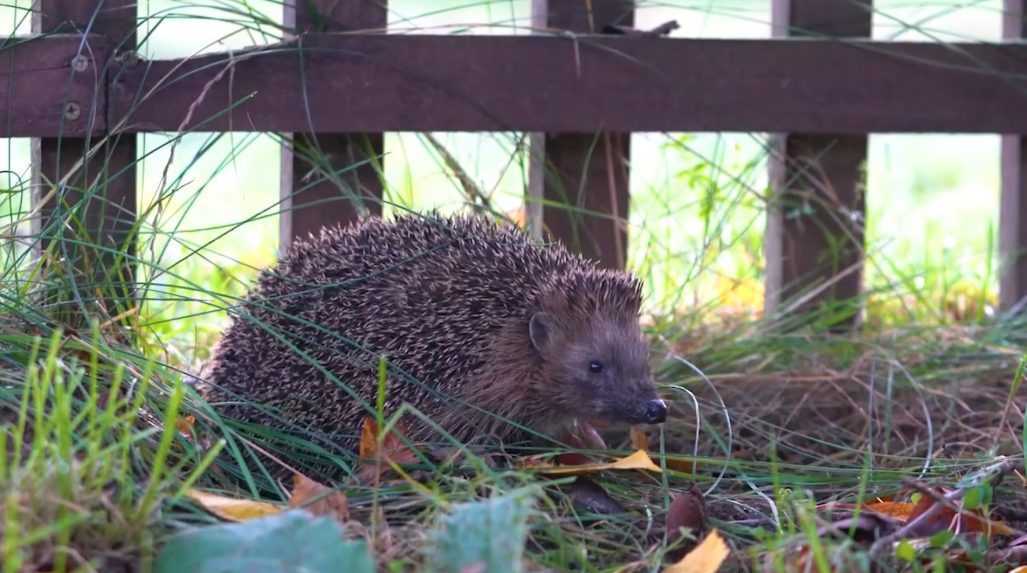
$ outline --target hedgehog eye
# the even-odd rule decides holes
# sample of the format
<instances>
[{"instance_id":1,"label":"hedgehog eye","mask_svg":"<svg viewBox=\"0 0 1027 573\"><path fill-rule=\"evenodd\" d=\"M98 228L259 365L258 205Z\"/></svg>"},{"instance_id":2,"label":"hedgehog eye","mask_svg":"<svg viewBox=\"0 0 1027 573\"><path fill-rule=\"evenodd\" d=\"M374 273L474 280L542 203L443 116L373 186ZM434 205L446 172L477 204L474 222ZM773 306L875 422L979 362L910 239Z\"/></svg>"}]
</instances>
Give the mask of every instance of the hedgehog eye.
<instances>
[{"instance_id":1,"label":"hedgehog eye","mask_svg":"<svg viewBox=\"0 0 1027 573\"><path fill-rule=\"evenodd\" d=\"M590 362L589 367L590 372L597 374L602 372L603 368L603 363L594 360Z\"/></svg>"}]
</instances>

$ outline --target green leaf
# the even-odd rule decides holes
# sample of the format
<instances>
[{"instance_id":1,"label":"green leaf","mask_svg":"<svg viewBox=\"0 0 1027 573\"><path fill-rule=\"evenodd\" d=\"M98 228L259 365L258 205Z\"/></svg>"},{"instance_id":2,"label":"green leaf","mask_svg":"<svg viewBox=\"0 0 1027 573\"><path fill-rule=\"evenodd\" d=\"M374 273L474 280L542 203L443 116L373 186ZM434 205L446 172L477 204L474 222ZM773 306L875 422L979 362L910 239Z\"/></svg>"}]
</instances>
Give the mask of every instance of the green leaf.
<instances>
[{"instance_id":1,"label":"green leaf","mask_svg":"<svg viewBox=\"0 0 1027 573\"><path fill-rule=\"evenodd\" d=\"M457 505L451 513L443 518L434 533L432 547L428 554L428 571L437 573L470 570L486 571L490 573L519 573L523 571L522 559L527 531L527 519L535 497L523 491L516 493L479 502L471 502Z\"/></svg>"},{"instance_id":2,"label":"green leaf","mask_svg":"<svg viewBox=\"0 0 1027 573\"><path fill-rule=\"evenodd\" d=\"M907 540L901 540L896 549L896 556L900 559L906 562L913 562L916 558L917 552L914 546Z\"/></svg>"},{"instance_id":3,"label":"green leaf","mask_svg":"<svg viewBox=\"0 0 1027 573\"><path fill-rule=\"evenodd\" d=\"M315 518L305 511L296 510L265 518L239 523L195 528L171 538L157 557L155 573L169 573L185 571L192 573L327 573L343 570L354 573L374 573L374 563L365 542L344 540L341 527L333 520L326 518Z\"/></svg>"},{"instance_id":4,"label":"green leaf","mask_svg":"<svg viewBox=\"0 0 1027 573\"><path fill-rule=\"evenodd\" d=\"M946 529L937 533L930 537L930 546L936 548L943 548L949 545L950 542L954 539L955 535L951 530Z\"/></svg>"},{"instance_id":5,"label":"green leaf","mask_svg":"<svg viewBox=\"0 0 1027 573\"><path fill-rule=\"evenodd\" d=\"M963 506L967 509L977 509L990 503L992 495L991 486L988 484L984 484L968 489L963 500Z\"/></svg>"}]
</instances>

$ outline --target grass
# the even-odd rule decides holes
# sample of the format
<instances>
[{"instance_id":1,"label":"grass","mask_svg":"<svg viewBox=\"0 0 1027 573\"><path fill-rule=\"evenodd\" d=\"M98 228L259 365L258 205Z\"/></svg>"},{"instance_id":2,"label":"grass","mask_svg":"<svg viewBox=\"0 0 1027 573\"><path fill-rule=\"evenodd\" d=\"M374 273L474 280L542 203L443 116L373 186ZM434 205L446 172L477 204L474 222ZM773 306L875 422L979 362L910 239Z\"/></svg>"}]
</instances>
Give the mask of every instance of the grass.
<instances>
[{"instance_id":1,"label":"grass","mask_svg":"<svg viewBox=\"0 0 1027 573\"><path fill-rule=\"evenodd\" d=\"M385 568L398 571L424 563L429 530L456 504L539 485L544 486L530 521L526 556L536 567L581 571L658 570L673 546L663 527L671 499L694 483L705 495L710 524L723 532L743 569L802 570L795 550L808 551L810 570L867 570L872 561L867 544L819 534L827 523L822 504L910 495L908 480L950 486L1003 455L1023 458L1023 392L1017 372L1027 341L1025 318L995 312L997 169L982 167L997 156L997 138L874 137L870 148L866 328L859 334L832 334L827 327L851 309L837 305L806 316L761 313L766 151L762 134L639 134L634 138L630 262L647 284L647 333L652 340L658 383L675 405L675 415L650 444L655 461L667 464L666 454L698 460L695 474L669 469L662 475L608 472L593 478L626 512L602 516L583 508L580 490L520 469L510 457L469 453L453 464L426 454L410 480L389 481L377 487L341 479L354 518ZM27 156L24 141L8 144L5 193L0 197L0 227L19 230L23 241L4 243L0 278L0 487L3 503L0 549L5 571L134 570L151 562L170 534L217 521L182 495L191 486L283 502L288 488L274 480L276 457L312 474L317 467L356 467L355 455L292 435L224 420L204 402L183 374L197 371L258 270L273 263L277 246L277 142L268 135L146 135L137 167L143 223L138 231L141 308L121 316L101 313L94 324L54 321L50 299L37 297L46 280L26 249L43 238L27 226ZM270 41L276 36L276 2L144 2L150 54L235 47ZM462 209L467 201L433 144L417 134L390 134L385 145L388 210ZM436 134L437 139L506 214L517 210L526 170L516 134ZM997 2L960 4L877 3L875 35L992 36ZM753 35L766 28L767 7L755 2L640 2L640 21L660 24L673 11L695 35ZM525 18L526 1L423 4L392 2L393 22L411 29L489 21L500 32ZM991 493L994 515L1022 528L1023 486L1008 478ZM994 549L955 536L922 553L931 568L966 543L969 558L995 564ZM923 566L901 551L872 559L888 567L914 571ZM626 436L613 435L611 445L622 454L631 449ZM176 42L184 28L197 32L194 46Z\"/></svg>"}]
</instances>

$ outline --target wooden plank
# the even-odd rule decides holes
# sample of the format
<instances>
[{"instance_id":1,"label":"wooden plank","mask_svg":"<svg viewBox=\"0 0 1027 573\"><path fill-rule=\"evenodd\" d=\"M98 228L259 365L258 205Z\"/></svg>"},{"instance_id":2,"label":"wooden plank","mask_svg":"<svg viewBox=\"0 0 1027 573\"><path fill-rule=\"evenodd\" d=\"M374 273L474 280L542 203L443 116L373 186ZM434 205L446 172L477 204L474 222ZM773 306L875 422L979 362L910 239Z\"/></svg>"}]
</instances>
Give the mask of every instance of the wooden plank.
<instances>
[{"instance_id":1,"label":"wooden plank","mask_svg":"<svg viewBox=\"0 0 1027 573\"><path fill-rule=\"evenodd\" d=\"M630 157L630 134L621 132L560 133L553 130L535 139L543 146L531 158L529 178L539 182L543 200L542 223L545 230L570 248L608 268L624 268L626 260L629 189L628 165ZM543 12L546 28L592 34L611 24L633 26L634 8L632 2L623 0L599 0L587 3L576 0L549 0L534 6ZM596 122L589 127L604 127L603 122Z\"/></svg>"},{"instance_id":2,"label":"wooden plank","mask_svg":"<svg viewBox=\"0 0 1027 573\"><path fill-rule=\"evenodd\" d=\"M868 136L818 132L780 134L772 137L770 165L775 204L769 209L765 240L765 313L771 314L780 310L810 311L825 303L858 297L861 289L865 210L865 166ZM774 0L774 34L821 34L842 38L870 34L871 6L849 0ZM858 318L858 311L838 316L840 326L852 325ZM859 76L870 78L879 77L882 69L871 67ZM825 42L818 45L846 45Z\"/></svg>"},{"instance_id":3,"label":"wooden plank","mask_svg":"<svg viewBox=\"0 0 1027 573\"><path fill-rule=\"evenodd\" d=\"M302 85L296 44L230 55L210 55L190 61L154 61L129 71L109 99L114 119L127 119L127 130L176 130L195 103L187 129L296 132L316 126L319 133L398 131L547 131L553 133L587 133L599 126L608 131L736 131L824 133L919 132L1027 133L1027 45L889 43L809 40L700 40L633 37L511 37L310 35L304 41Z\"/></svg>"},{"instance_id":4,"label":"wooden plank","mask_svg":"<svg viewBox=\"0 0 1027 573\"><path fill-rule=\"evenodd\" d=\"M365 214L381 215L383 184L379 172L384 152L384 137L382 133L295 133L288 140L293 144L283 146L281 187L282 207L280 218L280 252L285 252L295 237L304 237L317 232L324 226L352 220ZM379 29L387 29L386 0L350 0L344 3L333 0L305 0L297 7L298 0L287 0L284 4L284 21L286 26L300 34ZM316 121L305 125L317 127Z\"/></svg>"},{"instance_id":5,"label":"wooden plank","mask_svg":"<svg viewBox=\"0 0 1027 573\"><path fill-rule=\"evenodd\" d=\"M97 138L108 126L96 121L94 130L81 132L85 137L70 136L59 130L50 137L33 141L33 202L40 209L36 227L41 235L40 247L50 255L45 260L51 270L58 269L65 285L54 293L57 311L67 311L68 317L97 312L108 316L115 315L134 304L134 275L136 195L135 171L136 135L119 135L100 145ZM133 60L118 57L125 51L135 49L135 0L42 0L36 4L32 31L39 33L76 31L103 33L111 50L82 52L100 59L77 60L71 64L75 71L86 75L93 85L103 88L118 71ZM94 88L96 105L100 105L107 90ZM106 105L94 109L106 110Z\"/></svg>"},{"instance_id":6,"label":"wooden plank","mask_svg":"<svg viewBox=\"0 0 1027 573\"><path fill-rule=\"evenodd\" d=\"M1027 297L1027 148L1024 137L1013 135L1002 136L1001 147L1001 194L999 243L1001 263L999 292L1001 308L1005 310L1022 309ZM1004 0L1003 27L1003 39L1014 41L1027 37L1027 25L1024 0Z\"/></svg>"},{"instance_id":7,"label":"wooden plank","mask_svg":"<svg viewBox=\"0 0 1027 573\"><path fill-rule=\"evenodd\" d=\"M24 137L38 134L82 136L94 129L101 130L105 128L105 91L95 89L103 83L96 61L102 61L107 51L107 44L101 36L90 36L84 44L81 35L56 35L43 38L16 38L6 41L0 52L0 137ZM73 60L78 69L71 69Z\"/></svg>"}]
</instances>

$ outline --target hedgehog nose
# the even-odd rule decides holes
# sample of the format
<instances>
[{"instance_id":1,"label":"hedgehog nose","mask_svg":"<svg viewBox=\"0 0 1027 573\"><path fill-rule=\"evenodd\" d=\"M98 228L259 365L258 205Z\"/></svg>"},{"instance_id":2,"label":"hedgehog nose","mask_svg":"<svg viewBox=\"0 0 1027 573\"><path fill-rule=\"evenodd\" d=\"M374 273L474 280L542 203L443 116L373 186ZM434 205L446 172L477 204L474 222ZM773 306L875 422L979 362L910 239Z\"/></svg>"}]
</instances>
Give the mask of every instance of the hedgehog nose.
<instances>
[{"instance_id":1,"label":"hedgehog nose","mask_svg":"<svg viewBox=\"0 0 1027 573\"><path fill-rule=\"evenodd\" d=\"M645 416L647 422L653 424L663 423L666 420L668 408L664 400L656 399L658 400L652 400L646 403Z\"/></svg>"}]
</instances>

